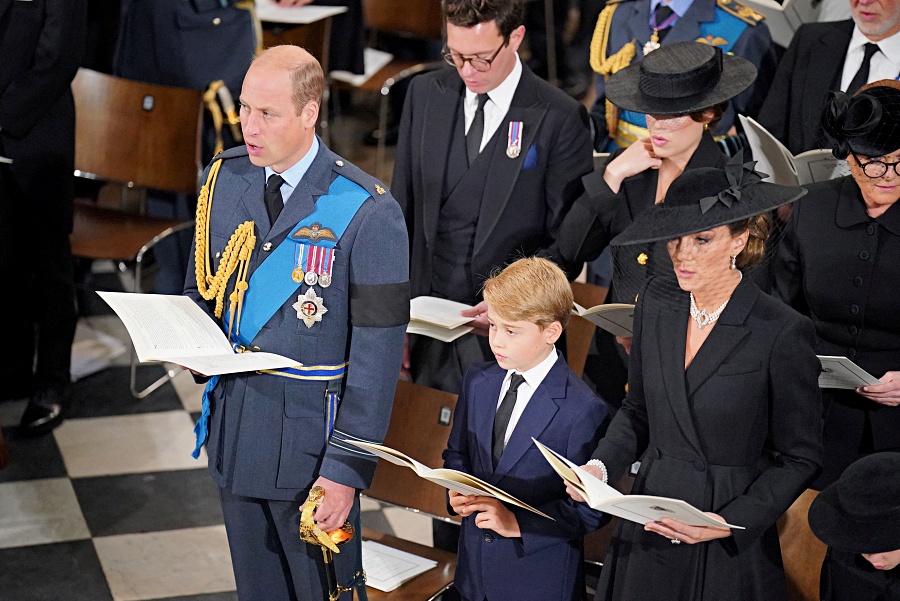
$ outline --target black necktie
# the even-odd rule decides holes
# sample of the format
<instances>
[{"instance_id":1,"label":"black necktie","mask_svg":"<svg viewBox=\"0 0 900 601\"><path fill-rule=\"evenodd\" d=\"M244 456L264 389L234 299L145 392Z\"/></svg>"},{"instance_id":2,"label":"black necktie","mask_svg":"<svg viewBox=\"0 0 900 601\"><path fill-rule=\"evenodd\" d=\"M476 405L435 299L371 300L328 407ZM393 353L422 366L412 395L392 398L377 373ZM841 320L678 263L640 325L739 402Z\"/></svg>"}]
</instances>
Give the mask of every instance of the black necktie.
<instances>
[{"instance_id":1,"label":"black necktie","mask_svg":"<svg viewBox=\"0 0 900 601\"><path fill-rule=\"evenodd\" d=\"M654 11L653 22L654 29L657 31L658 41L661 43L671 28L671 23L665 23L671 17L674 11L667 4L659 3Z\"/></svg>"},{"instance_id":2,"label":"black necktie","mask_svg":"<svg viewBox=\"0 0 900 601\"><path fill-rule=\"evenodd\" d=\"M466 137L468 163L471 165L480 152L481 143L484 131L484 107L489 98L487 94L477 94L478 106Z\"/></svg>"},{"instance_id":3,"label":"black necktie","mask_svg":"<svg viewBox=\"0 0 900 601\"><path fill-rule=\"evenodd\" d=\"M284 206L284 201L280 191L280 187L285 181L279 174L273 174L268 178L264 197L265 203L270 222L270 225L274 224L277 218Z\"/></svg>"},{"instance_id":4,"label":"black necktie","mask_svg":"<svg viewBox=\"0 0 900 601\"><path fill-rule=\"evenodd\" d=\"M864 46L864 56L859 69L853 77L846 91L847 95L854 95L862 86L866 84L869 76L870 68L870 62L872 57L879 49L878 45L874 43L866 43Z\"/></svg>"},{"instance_id":5,"label":"black necktie","mask_svg":"<svg viewBox=\"0 0 900 601\"><path fill-rule=\"evenodd\" d=\"M505 447L505 436L517 398L517 389L525 380L521 374L516 373L512 373L510 379L509 387L502 400L496 413L493 428L492 455L494 468L496 468Z\"/></svg>"}]
</instances>

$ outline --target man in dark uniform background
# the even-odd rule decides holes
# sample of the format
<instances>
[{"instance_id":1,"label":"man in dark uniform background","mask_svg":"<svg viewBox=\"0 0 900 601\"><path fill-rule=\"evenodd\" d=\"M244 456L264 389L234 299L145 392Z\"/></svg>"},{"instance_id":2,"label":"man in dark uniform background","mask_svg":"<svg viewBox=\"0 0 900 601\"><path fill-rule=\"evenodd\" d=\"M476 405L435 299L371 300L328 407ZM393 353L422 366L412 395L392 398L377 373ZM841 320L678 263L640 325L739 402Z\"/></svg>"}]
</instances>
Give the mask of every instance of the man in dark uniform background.
<instances>
[{"instance_id":1,"label":"man in dark uniform background","mask_svg":"<svg viewBox=\"0 0 900 601\"><path fill-rule=\"evenodd\" d=\"M0 162L0 271L4 279L5 356L1 378L4 398L31 398L20 423L24 434L46 433L60 423L69 397L71 350L77 319L69 234L72 230L74 161L75 109L70 87L83 55L86 24L85 0L0 0L0 155L13 163Z\"/></svg>"}]
</instances>

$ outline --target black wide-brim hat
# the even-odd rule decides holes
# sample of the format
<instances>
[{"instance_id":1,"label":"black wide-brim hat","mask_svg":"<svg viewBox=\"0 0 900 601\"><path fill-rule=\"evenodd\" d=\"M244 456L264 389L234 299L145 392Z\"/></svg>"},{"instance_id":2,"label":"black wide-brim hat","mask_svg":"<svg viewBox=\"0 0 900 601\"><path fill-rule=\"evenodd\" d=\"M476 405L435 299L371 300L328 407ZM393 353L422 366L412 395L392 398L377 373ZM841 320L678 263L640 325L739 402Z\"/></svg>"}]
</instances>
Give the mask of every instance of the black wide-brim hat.
<instances>
[{"instance_id":1,"label":"black wide-brim hat","mask_svg":"<svg viewBox=\"0 0 900 601\"><path fill-rule=\"evenodd\" d=\"M844 159L852 152L869 157L878 157L888 155L900 149L900 92L895 81L882 80L850 97L844 92L828 92L822 117L822 126L832 143L833 152L837 158Z\"/></svg>"},{"instance_id":2,"label":"black wide-brim hat","mask_svg":"<svg viewBox=\"0 0 900 601\"><path fill-rule=\"evenodd\" d=\"M743 163L741 150L723 169L708 167L688 170L674 180L670 186L663 202L650 207L642 213L622 232L611 241L612 246L623 246L672 239L747 219L762 214L799 199L807 192L804 188L774 184L760 181L765 175L753 171L753 163Z\"/></svg>"},{"instance_id":3,"label":"black wide-brim hat","mask_svg":"<svg viewBox=\"0 0 900 601\"><path fill-rule=\"evenodd\" d=\"M724 54L720 48L702 43L688 41L663 46L647 54L643 60L620 70L611 76L605 85L605 97L618 108L653 115L677 115L701 111L731 99L749 87L757 77L757 70L751 62L743 58Z\"/></svg>"},{"instance_id":4,"label":"black wide-brim hat","mask_svg":"<svg viewBox=\"0 0 900 601\"><path fill-rule=\"evenodd\" d=\"M866 456L850 465L836 482L826 487L816 498L811 505L808 516L811 529L816 536L829 546L849 553L883 553L900 549L900 452L883 452Z\"/></svg>"}]
</instances>

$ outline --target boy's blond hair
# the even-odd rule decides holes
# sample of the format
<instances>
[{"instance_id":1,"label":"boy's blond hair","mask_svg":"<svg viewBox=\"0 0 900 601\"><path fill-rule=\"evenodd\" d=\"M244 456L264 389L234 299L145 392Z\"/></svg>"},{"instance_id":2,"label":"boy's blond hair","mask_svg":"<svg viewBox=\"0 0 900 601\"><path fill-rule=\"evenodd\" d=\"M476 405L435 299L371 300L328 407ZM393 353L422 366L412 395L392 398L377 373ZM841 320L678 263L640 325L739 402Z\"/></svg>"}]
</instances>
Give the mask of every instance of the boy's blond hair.
<instances>
[{"instance_id":1,"label":"boy's blond hair","mask_svg":"<svg viewBox=\"0 0 900 601\"><path fill-rule=\"evenodd\" d=\"M543 330L556 320L565 328L569 320L574 301L571 287L563 271L551 261L536 257L518 259L488 279L483 286L483 296L493 311L503 319L511 321L524 321L535 323Z\"/></svg>"}]
</instances>

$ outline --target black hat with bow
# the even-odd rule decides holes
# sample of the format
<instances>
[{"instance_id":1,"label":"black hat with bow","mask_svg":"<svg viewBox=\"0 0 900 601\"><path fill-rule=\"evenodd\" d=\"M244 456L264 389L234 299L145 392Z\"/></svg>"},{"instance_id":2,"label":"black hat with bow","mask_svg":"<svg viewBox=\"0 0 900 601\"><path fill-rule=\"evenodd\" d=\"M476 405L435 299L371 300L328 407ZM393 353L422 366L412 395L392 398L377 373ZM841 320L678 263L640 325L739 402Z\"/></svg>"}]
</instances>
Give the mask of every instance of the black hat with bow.
<instances>
[{"instance_id":1,"label":"black hat with bow","mask_svg":"<svg viewBox=\"0 0 900 601\"><path fill-rule=\"evenodd\" d=\"M878 157L890 154L900 149L900 83L890 80L882 80L864 88L852 97L842 92L828 92L822 117L822 127L832 142L834 156L844 160L851 152L868 157Z\"/></svg>"},{"instance_id":2,"label":"black hat with bow","mask_svg":"<svg viewBox=\"0 0 900 601\"><path fill-rule=\"evenodd\" d=\"M804 188L774 184L761 181L766 175L754 171L755 162L743 163L743 151L739 151L724 168L699 168L686 171L672 182L663 202L647 209L627 228L612 240L611 245L622 246L672 239L750 218L797 200L807 192Z\"/></svg>"}]
</instances>

